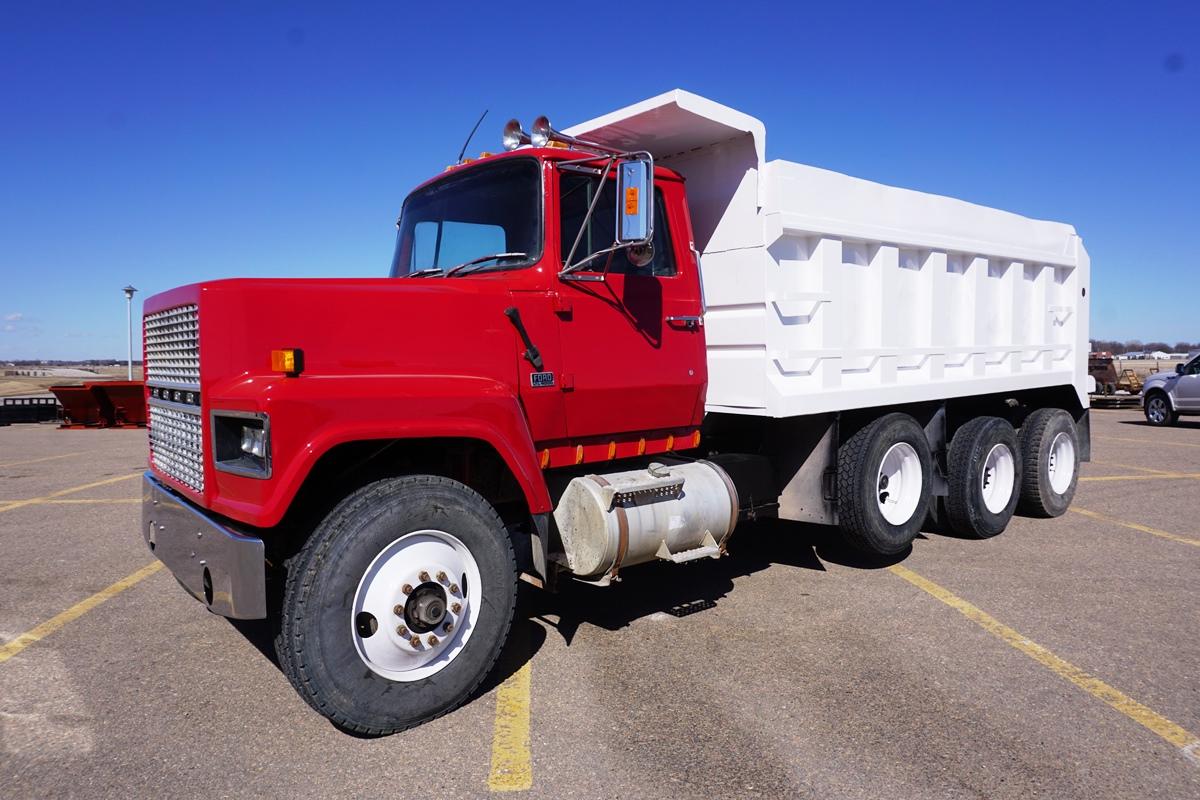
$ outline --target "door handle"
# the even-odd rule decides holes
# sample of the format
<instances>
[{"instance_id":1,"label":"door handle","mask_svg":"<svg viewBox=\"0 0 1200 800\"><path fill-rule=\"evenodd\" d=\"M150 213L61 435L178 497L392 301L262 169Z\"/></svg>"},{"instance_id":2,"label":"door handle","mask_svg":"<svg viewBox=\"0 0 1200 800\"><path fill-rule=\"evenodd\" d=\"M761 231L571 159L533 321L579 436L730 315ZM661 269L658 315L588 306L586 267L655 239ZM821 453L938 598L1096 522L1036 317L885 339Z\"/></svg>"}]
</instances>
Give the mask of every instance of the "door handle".
<instances>
[{"instance_id":1,"label":"door handle","mask_svg":"<svg viewBox=\"0 0 1200 800\"><path fill-rule=\"evenodd\" d=\"M679 324L689 329L697 329L703 325L703 317L698 315L680 315L676 316L667 316L665 319L668 324Z\"/></svg>"}]
</instances>

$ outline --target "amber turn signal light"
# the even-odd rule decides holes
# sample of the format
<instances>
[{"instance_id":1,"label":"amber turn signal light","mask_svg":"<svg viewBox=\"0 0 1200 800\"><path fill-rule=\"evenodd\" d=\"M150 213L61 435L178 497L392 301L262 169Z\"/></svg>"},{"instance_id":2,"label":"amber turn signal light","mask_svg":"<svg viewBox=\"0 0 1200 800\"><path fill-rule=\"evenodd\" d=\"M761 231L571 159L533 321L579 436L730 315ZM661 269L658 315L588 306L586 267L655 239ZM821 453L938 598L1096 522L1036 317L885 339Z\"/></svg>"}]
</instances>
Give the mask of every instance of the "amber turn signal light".
<instances>
[{"instance_id":1,"label":"amber turn signal light","mask_svg":"<svg viewBox=\"0 0 1200 800\"><path fill-rule=\"evenodd\" d=\"M271 370L293 376L297 375L303 370L303 352L298 349L271 350Z\"/></svg>"}]
</instances>

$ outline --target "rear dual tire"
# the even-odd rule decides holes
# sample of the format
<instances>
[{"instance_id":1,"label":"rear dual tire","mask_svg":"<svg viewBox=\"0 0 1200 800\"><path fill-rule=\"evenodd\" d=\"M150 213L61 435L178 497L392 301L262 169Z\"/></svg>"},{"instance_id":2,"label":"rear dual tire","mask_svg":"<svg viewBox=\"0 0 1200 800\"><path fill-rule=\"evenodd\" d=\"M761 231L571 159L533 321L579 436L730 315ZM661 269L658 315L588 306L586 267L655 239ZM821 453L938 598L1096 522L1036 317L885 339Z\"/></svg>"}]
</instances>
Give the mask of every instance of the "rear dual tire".
<instances>
[{"instance_id":1,"label":"rear dual tire","mask_svg":"<svg viewBox=\"0 0 1200 800\"><path fill-rule=\"evenodd\" d=\"M1022 515L1045 518L1061 516L1069 507L1075 492L1078 479L1080 450L1075 422L1070 414L1061 409L1043 408L1029 414L1020 428L1019 441L1022 463L1021 494L1017 509Z\"/></svg>"},{"instance_id":2,"label":"rear dual tire","mask_svg":"<svg viewBox=\"0 0 1200 800\"><path fill-rule=\"evenodd\" d=\"M1020 494L1022 466L1016 432L1006 420L996 417L977 417L964 424L955 432L948 450L947 459L949 488L945 503L948 525L957 534L981 539L996 536L1005 529L1017 506Z\"/></svg>"},{"instance_id":3,"label":"rear dual tire","mask_svg":"<svg viewBox=\"0 0 1200 800\"><path fill-rule=\"evenodd\" d=\"M837 507L839 524L849 543L862 552L877 555L895 555L905 551L919 532L927 516L931 499L932 458L924 430L911 416L901 413L892 413L876 419L850 437L839 447L837 473Z\"/></svg>"}]
</instances>

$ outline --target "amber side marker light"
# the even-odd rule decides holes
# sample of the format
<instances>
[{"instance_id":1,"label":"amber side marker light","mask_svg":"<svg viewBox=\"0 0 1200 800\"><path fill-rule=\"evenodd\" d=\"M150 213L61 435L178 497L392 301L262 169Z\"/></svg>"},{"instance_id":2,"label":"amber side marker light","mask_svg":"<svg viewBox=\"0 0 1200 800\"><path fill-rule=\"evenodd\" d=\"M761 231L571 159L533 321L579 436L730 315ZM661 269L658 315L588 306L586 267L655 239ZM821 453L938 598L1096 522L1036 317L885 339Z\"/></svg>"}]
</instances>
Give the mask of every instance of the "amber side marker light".
<instances>
[{"instance_id":1,"label":"amber side marker light","mask_svg":"<svg viewBox=\"0 0 1200 800\"><path fill-rule=\"evenodd\" d=\"M271 350L271 371L281 372L291 377L299 375L303 370L303 351L298 349Z\"/></svg>"}]
</instances>

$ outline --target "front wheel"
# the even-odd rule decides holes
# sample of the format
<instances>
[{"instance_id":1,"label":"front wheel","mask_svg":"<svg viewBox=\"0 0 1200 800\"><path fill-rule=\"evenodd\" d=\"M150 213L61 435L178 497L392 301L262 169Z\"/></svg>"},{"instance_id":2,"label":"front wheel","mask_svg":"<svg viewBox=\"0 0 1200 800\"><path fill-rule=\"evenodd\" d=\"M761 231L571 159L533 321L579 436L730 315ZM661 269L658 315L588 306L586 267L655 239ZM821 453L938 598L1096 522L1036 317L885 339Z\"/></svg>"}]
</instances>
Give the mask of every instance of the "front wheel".
<instances>
[{"instance_id":1,"label":"front wheel","mask_svg":"<svg viewBox=\"0 0 1200 800\"><path fill-rule=\"evenodd\" d=\"M409 476L370 483L342 501L320 525L291 564L281 610L282 624L275 648L285 674L308 703L342 729L378 736L402 730L450 711L463 702L491 670L508 635L515 608L517 572L511 541L494 509L473 490L451 479L433 476Z\"/></svg>"}]
</instances>

